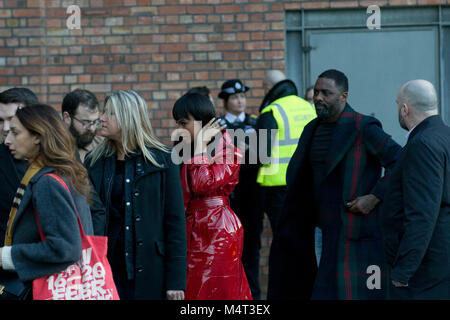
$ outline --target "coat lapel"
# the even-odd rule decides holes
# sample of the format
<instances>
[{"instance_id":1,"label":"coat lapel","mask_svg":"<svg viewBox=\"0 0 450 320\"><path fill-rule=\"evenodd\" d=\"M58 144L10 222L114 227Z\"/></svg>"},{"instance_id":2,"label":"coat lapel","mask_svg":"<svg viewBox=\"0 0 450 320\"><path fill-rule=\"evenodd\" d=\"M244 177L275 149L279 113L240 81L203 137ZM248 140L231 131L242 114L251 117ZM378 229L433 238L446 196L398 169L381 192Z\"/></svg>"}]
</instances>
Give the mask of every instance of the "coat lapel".
<instances>
[{"instance_id":1,"label":"coat lapel","mask_svg":"<svg viewBox=\"0 0 450 320\"><path fill-rule=\"evenodd\" d=\"M417 134L426 129L429 127L439 127L444 125L444 124L440 116L441 115L435 115L427 118L418 124L409 135L407 143L409 143Z\"/></svg>"},{"instance_id":2,"label":"coat lapel","mask_svg":"<svg viewBox=\"0 0 450 320\"><path fill-rule=\"evenodd\" d=\"M319 122L316 117L305 127L303 131L298 145L289 163L288 167L288 171L286 177L287 185L293 185L297 180L298 175L302 168L304 164L305 158L308 153L313 135L317 126Z\"/></svg>"},{"instance_id":3,"label":"coat lapel","mask_svg":"<svg viewBox=\"0 0 450 320\"><path fill-rule=\"evenodd\" d=\"M357 123L357 113L347 104L342 113L335 127L327 156L323 179L325 179L340 162L344 157L349 149L354 145L354 142L358 134Z\"/></svg>"},{"instance_id":4,"label":"coat lapel","mask_svg":"<svg viewBox=\"0 0 450 320\"><path fill-rule=\"evenodd\" d=\"M115 179L114 178L116 167L116 154L106 157L101 158L92 165L89 169L90 177L92 182L96 189L102 189L106 191L112 184L111 179ZM140 179L141 177L154 172L161 171L167 169L167 164L162 161L164 160L156 157L156 161L162 165L160 167L155 166L148 161L144 161L142 156L142 152L140 150L130 156L135 162L136 176L136 180Z\"/></svg>"},{"instance_id":5,"label":"coat lapel","mask_svg":"<svg viewBox=\"0 0 450 320\"><path fill-rule=\"evenodd\" d=\"M134 158L135 164L135 183L142 177L147 175L167 169L167 165L164 161L163 158L158 156L158 153L154 152L153 155L157 163L160 164L160 167L154 165L148 161L145 161L141 150L139 150L134 154L133 153L132 158Z\"/></svg>"}]
</instances>

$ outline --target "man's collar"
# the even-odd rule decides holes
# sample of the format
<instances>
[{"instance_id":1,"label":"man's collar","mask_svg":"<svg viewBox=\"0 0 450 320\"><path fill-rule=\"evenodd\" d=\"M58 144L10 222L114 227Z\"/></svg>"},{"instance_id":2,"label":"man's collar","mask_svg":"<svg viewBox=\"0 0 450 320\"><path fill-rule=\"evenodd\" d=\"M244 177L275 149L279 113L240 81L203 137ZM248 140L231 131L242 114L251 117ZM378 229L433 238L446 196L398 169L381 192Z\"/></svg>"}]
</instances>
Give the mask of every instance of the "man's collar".
<instances>
[{"instance_id":1,"label":"man's collar","mask_svg":"<svg viewBox=\"0 0 450 320\"><path fill-rule=\"evenodd\" d=\"M431 115L426 118L420 122L415 125L408 133L408 141L414 137L418 132L431 125L435 125L442 124L443 122L440 115L436 114L437 115Z\"/></svg>"},{"instance_id":2,"label":"man's collar","mask_svg":"<svg viewBox=\"0 0 450 320\"><path fill-rule=\"evenodd\" d=\"M408 140L410 135L412 132L417 126L417 124L411 128L407 133L406 136L406 140Z\"/></svg>"}]
</instances>

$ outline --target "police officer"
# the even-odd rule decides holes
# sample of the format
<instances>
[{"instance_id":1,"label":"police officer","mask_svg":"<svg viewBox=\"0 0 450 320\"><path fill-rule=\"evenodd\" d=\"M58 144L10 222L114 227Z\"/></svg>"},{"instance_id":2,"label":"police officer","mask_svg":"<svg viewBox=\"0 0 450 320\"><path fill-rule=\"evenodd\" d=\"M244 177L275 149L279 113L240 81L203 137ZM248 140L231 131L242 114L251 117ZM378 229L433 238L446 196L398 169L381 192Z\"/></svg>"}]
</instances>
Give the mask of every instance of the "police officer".
<instances>
[{"instance_id":1,"label":"police officer","mask_svg":"<svg viewBox=\"0 0 450 320\"><path fill-rule=\"evenodd\" d=\"M255 128L256 124L256 116L251 114L245 113L246 105L246 97L245 93L251 89L246 86L238 79L233 80L229 80L223 83L218 97L224 100L224 107L227 113L222 118L224 119L227 125L227 129L243 129L245 133Z\"/></svg>"},{"instance_id":2,"label":"police officer","mask_svg":"<svg viewBox=\"0 0 450 320\"><path fill-rule=\"evenodd\" d=\"M226 112L222 119L235 144L243 153L243 161L241 164L239 176L239 182L230 196L232 210L237 214L243 226L244 232L244 245L243 249L242 260L253 298L256 300L260 299L259 272L259 264L260 236L262 229L262 219L256 205L258 195L257 190L258 186L256 182L258 167L256 155L257 144L255 127L256 127L256 116L245 112L247 102L246 93L251 89L244 85L240 79L233 79L223 83L218 97L224 101L224 108Z\"/></svg>"}]
</instances>

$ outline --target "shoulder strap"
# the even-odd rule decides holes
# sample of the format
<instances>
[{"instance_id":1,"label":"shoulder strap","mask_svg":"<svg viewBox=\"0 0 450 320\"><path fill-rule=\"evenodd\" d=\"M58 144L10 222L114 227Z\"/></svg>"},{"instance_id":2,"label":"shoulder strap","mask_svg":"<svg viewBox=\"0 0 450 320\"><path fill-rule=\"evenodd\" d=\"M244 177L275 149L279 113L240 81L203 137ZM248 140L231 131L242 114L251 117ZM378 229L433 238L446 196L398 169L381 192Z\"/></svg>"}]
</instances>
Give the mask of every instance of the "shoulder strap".
<instances>
[{"instance_id":1,"label":"shoulder strap","mask_svg":"<svg viewBox=\"0 0 450 320\"><path fill-rule=\"evenodd\" d=\"M75 210L77 214L77 218L80 232L83 238L85 235L84 228L83 228L78 210L74 201L71 193L70 190L64 180L55 174L51 173L47 173L49 174L45 174L42 176L49 176L51 177L60 183L68 192L70 196L72 204L74 205ZM43 242L45 239L45 237L40 226L39 220L38 217L37 210L35 207L35 216L41 239Z\"/></svg>"}]
</instances>

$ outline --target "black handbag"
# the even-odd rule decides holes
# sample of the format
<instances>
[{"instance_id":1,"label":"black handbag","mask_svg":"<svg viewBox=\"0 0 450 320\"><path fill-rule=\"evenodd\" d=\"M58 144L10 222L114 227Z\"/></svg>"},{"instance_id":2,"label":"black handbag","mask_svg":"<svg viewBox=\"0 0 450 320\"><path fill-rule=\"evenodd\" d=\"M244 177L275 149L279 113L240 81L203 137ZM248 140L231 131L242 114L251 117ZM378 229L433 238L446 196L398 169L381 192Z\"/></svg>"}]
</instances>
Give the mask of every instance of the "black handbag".
<instances>
[{"instance_id":1,"label":"black handbag","mask_svg":"<svg viewBox=\"0 0 450 320\"><path fill-rule=\"evenodd\" d=\"M17 278L9 278L7 279L0 279L0 300L26 300L29 295L31 290L31 286L25 284Z\"/></svg>"}]
</instances>

